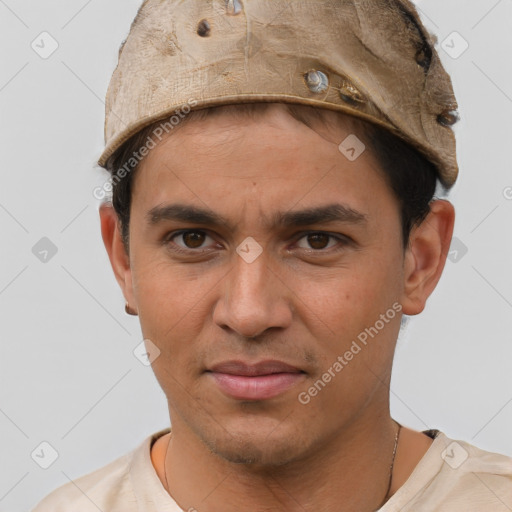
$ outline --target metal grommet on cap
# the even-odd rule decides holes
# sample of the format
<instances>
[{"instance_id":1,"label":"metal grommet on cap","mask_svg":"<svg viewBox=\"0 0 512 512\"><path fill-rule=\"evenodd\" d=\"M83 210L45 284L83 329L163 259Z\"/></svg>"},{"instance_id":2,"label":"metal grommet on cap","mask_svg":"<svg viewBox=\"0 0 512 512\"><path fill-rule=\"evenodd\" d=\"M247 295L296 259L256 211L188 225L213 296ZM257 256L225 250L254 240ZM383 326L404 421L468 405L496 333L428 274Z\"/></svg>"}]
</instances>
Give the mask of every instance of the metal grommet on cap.
<instances>
[{"instance_id":1,"label":"metal grommet on cap","mask_svg":"<svg viewBox=\"0 0 512 512\"><path fill-rule=\"evenodd\" d=\"M328 89L329 84L329 80L327 75L321 71L315 70L311 70L304 75L306 84L312 92L317 93L323 92Z\"/></svg>"},{"instance_id":2,"label":"metal grommet on cap","mask_svg":"<svg viewBox=\"0 0 512 512\"><path fill-rule=\"evenodd\" d=\"M243 6L240 0L224 0L226 1L226 5L227 13L230 15L238 15L243 10Z\"/></svg>"},{"instance_id":3,"label":"metal grommet on cap","mask_svg":"<svg viewBox=\"0 0 512 512\"><path fill-rule=\"evenodd\" d=\"M341 83L339 92L342 100L347 103L352 105L356 105L364 103L366 101L363 95L355 86L345 79Z\"/></svg>"},{"instance_id":4,"label":"metal grommet on cap","mask_svg":"<svg viewBox=\"0 0 512 512\"><path fill-rule=\"evenodd\" d=\"M425 73L427 73L429 69L431 64L432 56L431 51L427 53L427 49L423 46L422 48L418 50L415 56L415 59L418 65L422 67Z\"/></svg>"},{"instance_id":5,"label":"metal grommet on cap","mask_svg":"<svg viewBox=\"0 0 512 512\"><path fill-rule=\"evenodd\" d=\"M448 127L452 126L460 120L460 118L459 114L457 110L446 110L437 116L437 119L438 123L444 126Z\"/></svg>"},{"instance_id":6,"label":"metal grommet on cap","mask_svg":"<svg viewBox=\"0 0 512 512\"><path fill-rule=\"evenodd\" d=\"M209 22L206 19L202 19L198 24L197 30L197 34L202 37L207 37L210 35L211 29Z\"/></svg>"}]
</instances>

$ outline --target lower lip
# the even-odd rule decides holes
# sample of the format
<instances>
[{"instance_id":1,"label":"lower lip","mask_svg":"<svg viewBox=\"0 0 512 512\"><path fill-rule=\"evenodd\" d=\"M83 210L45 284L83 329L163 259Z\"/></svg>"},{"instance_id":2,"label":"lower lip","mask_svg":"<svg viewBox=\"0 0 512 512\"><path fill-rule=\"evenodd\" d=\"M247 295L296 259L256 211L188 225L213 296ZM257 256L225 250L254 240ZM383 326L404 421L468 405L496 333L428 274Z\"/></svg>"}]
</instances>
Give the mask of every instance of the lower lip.
<instances>
[{"instance_id":1,"label":"lower lip","mask_svg":"<svg viewBox=\"0 0 512 512\"><path fill-rule=\"evenodd\" d=\"M269 375L257 376L252 377L227 374L215 372L210 372L218 386L225 394L233 398L241 400L263 400L272 398L284 392L296 384L304 379L305 373L277 373Z\"/></svg>"}]
</instances>

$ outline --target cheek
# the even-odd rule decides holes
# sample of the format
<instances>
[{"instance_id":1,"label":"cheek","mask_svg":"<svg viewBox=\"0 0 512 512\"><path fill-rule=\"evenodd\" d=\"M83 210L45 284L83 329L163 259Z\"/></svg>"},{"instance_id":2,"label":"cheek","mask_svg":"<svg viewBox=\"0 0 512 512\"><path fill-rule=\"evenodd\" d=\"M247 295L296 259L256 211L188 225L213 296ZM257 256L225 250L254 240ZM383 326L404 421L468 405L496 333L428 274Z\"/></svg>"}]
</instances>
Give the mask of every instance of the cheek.
<instances>
[{"instance_id":1,"label":"cheek","mask_svg":"<svg viewBox=\"0 0 512 512\"><path fill-rule=\"evenodd\" d=\"M133 272L134 286L136 292L141 329L144 338L152 341L160 351L158 358L152 364L154 374L166 395L178 401L185 400L188 392L193 394L194 378L198 371L197 362L194 356L198 353L200 340L203 336L202 332L207 324L207 289L201 281L170 267L168 263L154 261L150 264L135 268ZM183 392L186 387L187 393Z\"/></svg>"},{"instance_id":2,"label":"cheek","mask_svg":"<svg viewBox=\"0 0 512 512\"><path fill-rule=\"evenodd\" d=\"M133 258L132 267L132 278L139 312L139 316L144 336L155 339L161 344L182 336L184 330L189 332L191 337L200 329L201 323L196 319L209 285L187 270L179 270L160 255L149 254L149 250L147 254L140 253Z\"/></svg>"},{"instance_id":3,"label":"cheek","mask_svg":"<svg viewBox=\"0 0 512 512\"><path fill-rule=\"evenodd\" d=\"M372 325L398 301L400 296L400 269L398 263L368 256L364 256L358 264L345 268L340 268L322 277L316 276L315 280L295 278L294 293L301 299L295 302L300 311L299 315L304 319L309 319L309 329L320 343L325 338L326 347L342 348L344 344L348 343L366 328Z\"/></svg>"},{"instance_id":4,"label":"cheek","mask_svg":"<svg viewBox=\"0 0 512 512\"><path fill-rule=\"evenodd\" d=\"M303 399L308 400L309 405L305 408L312 417L317 414L325 416L327 410L338 422L340 417L359 407L377 389L381 389L392 361L394 346L400 327L397 278L387 266L369 265L364 273L356 273L348 269L341 270L338 276L316 285L315 292L305 296L304 290L297 292L303 297L302 314L309 322L308 328L315 342L319 366L318 371L301 391ZM343 411L332 405L343 404Z\"/></svg>"}]
</instances>

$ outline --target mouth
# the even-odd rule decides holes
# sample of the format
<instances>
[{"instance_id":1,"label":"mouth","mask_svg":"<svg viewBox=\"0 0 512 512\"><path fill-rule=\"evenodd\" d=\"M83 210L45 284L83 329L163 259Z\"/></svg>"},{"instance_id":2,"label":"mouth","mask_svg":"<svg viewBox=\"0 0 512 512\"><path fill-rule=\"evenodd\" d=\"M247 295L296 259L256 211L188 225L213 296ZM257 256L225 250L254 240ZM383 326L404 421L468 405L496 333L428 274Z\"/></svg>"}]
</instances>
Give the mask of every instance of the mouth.
<instances>
[{"instance_id":1,"label":"mouth","mask_svg":"<svg viewBox=\"0 0 512 512\"><path fill-rule=\"evenodd\" d=\"M213 366L206 371L213 379L218 388L226 395L237 400L251 400L255 401L268 399L278 396L304 380L306 373L295 367L280 361L268 360L253 364L248 364L241 361L227 361Z\"/></svg>"}]
</instances>

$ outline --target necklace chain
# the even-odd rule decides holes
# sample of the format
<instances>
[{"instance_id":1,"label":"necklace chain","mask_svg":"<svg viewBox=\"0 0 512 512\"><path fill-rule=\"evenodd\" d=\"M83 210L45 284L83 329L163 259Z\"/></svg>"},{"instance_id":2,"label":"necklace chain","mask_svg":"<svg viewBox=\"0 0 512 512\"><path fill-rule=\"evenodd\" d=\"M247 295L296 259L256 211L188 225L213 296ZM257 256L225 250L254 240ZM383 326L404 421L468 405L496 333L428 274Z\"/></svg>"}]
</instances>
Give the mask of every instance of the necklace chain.
<instances>
[{"instance_id":1,"label":"necklace chain","mask_svg":"<svg viewBox=\"0 0 512 512\"><path fill-rule=\"evenodd\" d=\"M396 432L392 457L392 460L390 466L389 480L387 489L383 500L379 507L375 512L377 512L386 502L389 498L388 497L391 489L393 473L394 465L398 444L399 436L401 429L401 424L398 424L397 432ZM167 483L167 478L166 481Z\"/></svg>"},{"instance_id":2,"label":"necklace chain","mask_svg":"<svg viewBox=\"0 0 512 512\"><path fill-rule=\"evenodd\" d=\"M395 460L401 428L401 424L398 424L397 432L395 436L394 445L390 467L388 484L384 498L383 502L379 506L379 508L374 512L376 512L387 502L392 483L393 472ZM167 455L170 443L172 436L172 430L170 433L169 442L167 446L166 455L164 461L164 473L166 485L166 489L170 496L170 490L167 475L166 467Z\"/></svg>"}]
</instances>

